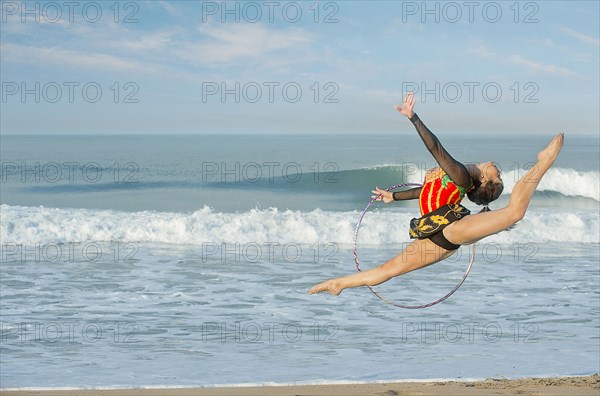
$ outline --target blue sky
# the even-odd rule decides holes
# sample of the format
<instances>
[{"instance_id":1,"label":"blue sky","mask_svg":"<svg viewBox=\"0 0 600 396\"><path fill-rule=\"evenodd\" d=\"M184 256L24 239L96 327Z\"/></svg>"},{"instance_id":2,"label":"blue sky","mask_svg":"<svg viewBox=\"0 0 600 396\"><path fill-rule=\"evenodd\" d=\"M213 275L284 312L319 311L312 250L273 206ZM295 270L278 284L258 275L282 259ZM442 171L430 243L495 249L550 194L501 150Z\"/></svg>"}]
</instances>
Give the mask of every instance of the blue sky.
<instances>
[{"instance_id":1,"label":"blue sky","mask_svg":"<svg viewBox=\"0 0 600 396\"><path fill-rule=\"evenodd\" d=\"M136 2L79 2L71 9L67 2L2 2L1 36L2 134L86 133L204 133L345 134L398 133L404 121L394 108L409 87L417 87L417 111L433 129L459 133L552 133L558 131L598 135L599 125L600 14L598 1L474 2L347 1L251 2L150 1Z\"/></svg>"}]
</instances>

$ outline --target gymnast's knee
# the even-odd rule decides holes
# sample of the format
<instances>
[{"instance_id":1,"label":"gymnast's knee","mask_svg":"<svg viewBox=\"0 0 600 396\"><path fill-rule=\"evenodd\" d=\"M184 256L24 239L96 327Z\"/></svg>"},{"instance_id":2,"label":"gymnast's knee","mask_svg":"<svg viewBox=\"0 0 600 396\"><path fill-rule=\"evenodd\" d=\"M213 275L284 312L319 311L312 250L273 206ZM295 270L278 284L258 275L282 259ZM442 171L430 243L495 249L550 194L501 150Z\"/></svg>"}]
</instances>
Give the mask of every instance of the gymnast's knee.
<instances>
[{"instance_id":1,"label":"gymnast's knee","mask_svg":"<svg viewBox=\"0 0 600 396\"><path fill-rule=\"evenodd\" d=\"M526 208L525 207L514 205L516 206L510 206L508 207L511 224L512 225L520 221L524 218L526 212Z\"/></svg>"}]
</instances>

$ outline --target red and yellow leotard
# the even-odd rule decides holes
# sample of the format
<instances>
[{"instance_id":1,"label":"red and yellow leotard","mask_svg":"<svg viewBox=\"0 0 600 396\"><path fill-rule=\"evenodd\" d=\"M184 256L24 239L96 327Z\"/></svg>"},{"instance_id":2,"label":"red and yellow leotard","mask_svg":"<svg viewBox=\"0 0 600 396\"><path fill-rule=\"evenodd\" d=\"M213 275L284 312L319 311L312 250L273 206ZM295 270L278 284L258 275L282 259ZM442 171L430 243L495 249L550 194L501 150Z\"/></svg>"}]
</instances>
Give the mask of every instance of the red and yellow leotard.
<instances>
[{"instance_id":1,"label":"red and yellow leotard","mask_svg":"<svg viewBox=\"0 0 600 396\"><path fill-rule=\"evenodd\" d=\"M434 157L439 166L428 171L425 176L423 186L403 191L393 193L393 200L415 199L419 198L421 217L412 219L409 231L410 238L422 239L426 238L443 248L449 250L458 249L459 245L455 245L446 239L443 233L445 227L455 221L459 220L471 212L460 204L467 191L474 185L469 173L465 166L453 158L444 148L437 137L425 126L415 112L410 118L412 122L428 150Z\"/></svg>"},{"instance_id":2,"label":"red and yellow leotard","mask_svg":"<svg viewBox=\"0 0 600 396\"><path fill-rule=\"evenodd\" d=\"M430 170L426 173L424 182L419 195L419 203L422 216L434 211L442 206L449 204L457 204L461 202L467 191L464 187L456 185L449 175L439 167Z\"/></svg>"}]
</instances>

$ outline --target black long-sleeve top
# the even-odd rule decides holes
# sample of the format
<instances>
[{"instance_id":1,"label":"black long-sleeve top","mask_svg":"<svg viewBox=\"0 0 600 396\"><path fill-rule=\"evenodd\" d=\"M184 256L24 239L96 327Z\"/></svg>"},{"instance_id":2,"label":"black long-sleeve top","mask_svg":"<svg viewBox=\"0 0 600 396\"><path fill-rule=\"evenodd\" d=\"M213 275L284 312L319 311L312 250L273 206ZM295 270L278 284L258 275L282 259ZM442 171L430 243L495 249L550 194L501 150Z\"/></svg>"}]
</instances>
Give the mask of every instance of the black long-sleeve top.
<instances>
[{"instance_id":1,"label":"black long-sleeve top","mask_svg":"<svg viewBox=\"0 0 600 396\"><path fill-rule=\"evenodd\" d=\"M472 186L472 180L469 173L464 165L455 159L448 153L439 140L425 125L415 112L413 115L410 119L429 152L431 153L438 164L441 168L450 178L456 185L468 189ZM394 200L405 200L418 198L421 191L421 187L417 187L412 189L393 193Z\"/></svg>"}]
</instances>

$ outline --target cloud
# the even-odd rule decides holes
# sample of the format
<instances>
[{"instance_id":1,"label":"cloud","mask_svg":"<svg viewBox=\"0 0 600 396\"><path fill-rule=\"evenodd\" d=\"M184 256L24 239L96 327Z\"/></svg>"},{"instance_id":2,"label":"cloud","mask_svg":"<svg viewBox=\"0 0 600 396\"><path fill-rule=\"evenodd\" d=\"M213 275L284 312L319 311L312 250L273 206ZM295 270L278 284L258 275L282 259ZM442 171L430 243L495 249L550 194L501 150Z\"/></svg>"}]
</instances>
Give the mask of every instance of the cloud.
<instances>
[{"instance_id":1,"label":"cloud","mask_svg":"<svg viewBox=\"0 0 600 396\"><path fill-rule=\"evenodd\" d=\"M560 51L567 49L563 46L559 45L556 43L550 38L547 38L543 39L536 39L526 40L530 43L537 46L541 46L556 50L562 50Z\"/></svg>"},{"instance_id":2,"label":"cloud","mask_svg":"<svg viewBox=\"0 0 600 396\"><path fill-rule=\"evenodd\" d=\"M511 55L508 60L511 63L524 66L535 72L543 72L548 74L568 76L569 75L576 75L571 70L550 64L544 64L540 63L527 59L520 55Z\"/></svg>"},{"instance_id":3,"label":"cloud","mask_svg":"<svg viewBox=\"0 0 600 396\"><path fill-rule=\"evenodd\" d=\"M575 38L580 41L584 43L589 44L596 46L600 46L600 40L596 37L594 37L579 33L575 31L568 28L561 28L562 31L568 35Z\"/></svg>"},{"instance_id":4,"label":"cloud","mask_svg":"<svg viewBox=\"0 0 600 396\"><path fill-rule=\"evenodd\" d=\"M165 11L171 16L173 16L178 17L182 15L182 11L178 8L166 1L157 1L156 4L158 4Z\"/></svg>"},{"instance_id":5,"label":"cloud","mask_svg":"<svg viewBox=\"0 0 600 396\"><path fill-rule=\"evenodd\" d=\"M477 43L467 48L467 52L468 52L477 56L481 58L486 59L499 60L500 56L496 53L490 50L481 42L477 42Z\"/></svg>"},{"instance_id":6,"label":"cloud","mask_svg":"<svg viewBox=\"0 0 600 396\"><path fill-rule=\"evenodd\" d=\"M123 39L116 42L115 46L121 49L129 49L137 51L142 51L162 50L172 44L175 33L174 31L160 31L162 32L150 33L142 33L131 39Z\"/></svg>"},{"instance_id":7,"label":"cloud","mask_svg":"<svg viewBox=\"0 0 600 396\"><path fill-rule=\"evenodd\" d=\"M44 64L51 63L63 65L68 64L73 66L103 69L109 68L114 69L127 69L125 70L139 69L142 65L138 62L123 59L111 55L101 54L88 54L72 50L67 50L54 47L39 47L22 45L6 43L1 45L4 62L5 61L24 63Z\"/></svg>"},{"instance_id":8,"label":"cloud","mask_svg":"<svg viewBox=\"0 0 600 396\"><path fill-rule=\"evenodd\" d=\"M307 44L313 41L313 35L301 29L295 28L284 30L269 29L259 24L238 24L232 25L224 24L220 26L203 25L197 29L205 39L197 42L190 41L181 43L181 49L173 52L174 54L185 60L191 61L196 64L207 65L221 64L250 59L260 59L265 55L288 49L292 49L300 45Z\"/></svg>"},{"instance_id":9,"label":"cloud","mask_svg":"<svg viewBox=\"0 0 600 396\"><path fill-rule=\"evenodd\" d=\"M98 70L109 72L132 71L158 74L170 79L177 77L193 81L198 81L198 68L212 68L231 75L230 67L245 69L250 65L254 74L260 69L265 70L283 72L301 62L310 62L317 59L310 44L314 41L314 35L302 29L296 28L280 29L253 24L222 24L213 26L204 24L193 31L175 27L157 31L133 31L120 26L113 26L109 29L93 29L89 27L67 26L68 32L60 29L44 35L40 29L28 30L20 39L15 37L2 43L2 62L74 67L81 69ZM76 39L73 30L86 29L85 41ZM48 40L33 40L37 33ZM214 73L207 74L208 70L203 70L202 77L210 75L214 78Z\"/></svg>"},{"instance_id":10,"label":"cloud","mask_svg":"<svg viewBox=\"0 0 600 396\"><path fill-rule=\"evenodd\" d=\"M547 64L541 63L528 59L520 54L504 55L495 52L488 49L483 43L480 42L468 48L467 47L467 52L471 53L481 58L491 60L500 64L510 64L525 67L534 72L538 73L540 72L553 75L572 76L577 74L569 69L551 64Z\"/></svg>"}]
</instances>

